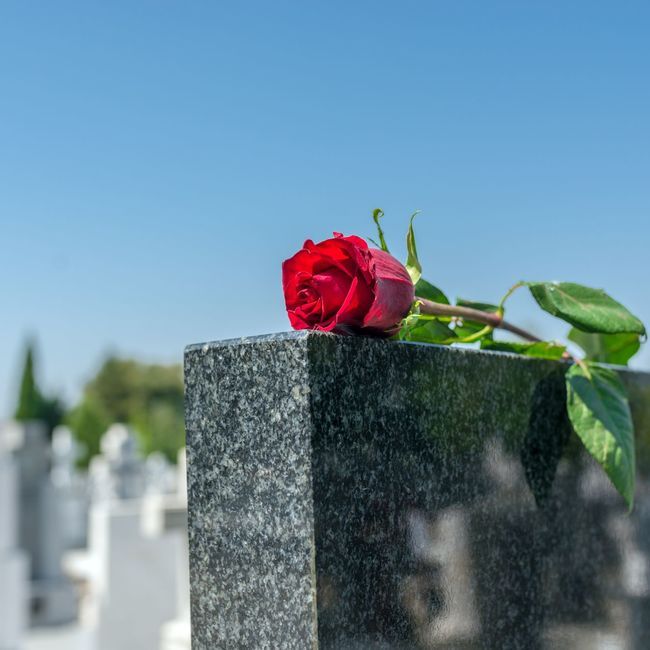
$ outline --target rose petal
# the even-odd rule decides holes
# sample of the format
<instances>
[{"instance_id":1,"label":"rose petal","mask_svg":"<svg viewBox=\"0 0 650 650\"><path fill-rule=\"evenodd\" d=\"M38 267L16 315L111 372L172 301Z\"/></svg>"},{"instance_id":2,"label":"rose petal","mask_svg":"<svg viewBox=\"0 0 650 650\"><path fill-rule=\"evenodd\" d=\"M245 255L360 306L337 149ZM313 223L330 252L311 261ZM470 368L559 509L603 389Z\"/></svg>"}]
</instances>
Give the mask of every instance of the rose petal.
<instances>
[{"instance_id":1,"label":"rose petal","mask_svg":"<svg viewBox=\"0 0 650 650\"><path fill-rule=\"evenodd\" d=\"M400 262L386 252L376 249L369 249L372 260L371 270L375 276L374 295L374 300L363 321L363 327L381 330L392 330L406 316L414 300L414 287L407 270Z\"/></svg>"},{"instance_id":2,"label":"rose petal","mask_svg":"<svg viewBox=\"0 0 650 650\"><path fill-rule=\"evenodd\" d=\"M351 281L348 275L336 267L331 267L322 273L314 275L312 279L312 288L322 300L322 312L324 318L334 315L341 307L344 302L350 287Z\"/></svg>"},{"instance_id":3,"label":"rose petal","mask_svg":"<svg viewBox=\"0 0 650 650\"><path fill-rule=\"evenodd\" d=\"M360 265L367 268L368 264L360 256L360 249L352 242L348 241L348 238L334 238L315 244L312 243L305 249L319 258L312 264L312 272L316 272L321 271L331 266L336 266L347 273L351 278L355 276ZM363 240L359 240L365 244Z\"/></svg>"},{"instance_id":4,"label":"rose petal","mask_svg":"<svg viewBox=\"0 0 650 650\"><path fill-rule=\"evenodd\" d=\"M351 284L345 300L335 317L337 325L352 327L360 327L362 324L369 305L373 303L373 295L370 289L360 277L355 277Z\"/></svg>"}]
</instances>

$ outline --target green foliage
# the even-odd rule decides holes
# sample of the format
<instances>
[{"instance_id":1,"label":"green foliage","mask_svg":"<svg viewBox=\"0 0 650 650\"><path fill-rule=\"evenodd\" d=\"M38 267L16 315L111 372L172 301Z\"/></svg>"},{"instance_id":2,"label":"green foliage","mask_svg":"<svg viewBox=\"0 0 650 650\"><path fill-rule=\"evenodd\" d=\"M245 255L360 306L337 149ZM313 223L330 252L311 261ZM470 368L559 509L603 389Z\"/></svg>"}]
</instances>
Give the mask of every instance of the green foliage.
<instances>
[{"instance_id":1,"label":"green foliage","mask_svg":"<svg viewBox=\"0 0 650 650\"><path fill-rule=\"evenodd\" d=\"M566 351L566 347L552 342L543 341L539 342L522 343L490 340L485 339L481 341L481 349L514 353L526 356L547 359L560 360Z\"/></svg>"},{"instance_id":2,"label":"green foliage","mask_svg":"<svg viewBox=\"0 0 650 650\"><path fill-rule=\"evenodd\" d=\"M66 410L65 406L59 398L55 397L47 397L43 396L41 400L40 411L40 415L38 419L46 423L49 435L53 432L54 428L59 425L64 421Z\"/></svg>"},{"instance_id":3,"label":"green foliage","mask_svg":"<svg viewBox=\"0 0 650 650\"><path fill-rule=\"evenodd\" d=\"M451 342L456 338L455 332L444 323L437 319L433 318L425 318L419 317L415 322L413 326L403 328L402 340L417 342L444 344Z\"/></svg>"},{"instance_id":4,"label":"green foliage","mask_svg":"<svg viewBox=\"0 0 650 650\"><path fill-rule=\"evenodd\" d=\"M609 334L600 334L588 333L572 328L568 335L569 339L579 345L585 353L588 360L619 365L626 365L630 359L640 348L641 343L638 335L633 333Z\"/></svg>"},{"instance_id":5,"label":"green foliage","mask_svg":"<svg viewBox=\"0 0 650 650\"><path fill-rule=\"evenodd\" d=\"M535 299L542 309L585 332L614 334L619 333L635 333L639 335L645 335L645 328L642 322L622 305L610 297L601 289L595 289L568 282L530 282L526 283Z\"/></svg>"},{"instance_id":6,"label":"green foliage","mask_svg":"<svg viewBox=\"0 0 650 650\"><path fill-rule=\"evenodd\" d=\"M147 409L134 414L132 421L133 426L139 433L142 446L146 453L153 451L161 451L170 461L175 462L179 449L185 445L184 417L181 396L180 402L166 399L156 399L151 401L150 405Z\"/></svg>"},{"instance_id":7,"label":"green foliage","mask_svg":"<svg viewBox=\"0 0 650 650\"><path fill-rule=\"evenodd\" d=\"M461 324L456 327L455 331L458 337L463 338L474 336L485 328L485 324L467 319L463 319ZM462 299L458 299L456 304L462 307L469 307L481 311L492 313L498 312L498 306L489 303L479 302ZM489 340L492 336L491 332L485 334L485 338Z\"/></svg>"},{"instance_id":8,"label":"green foliage","mask_svg":"<svg viewBox=\"0 0 650 650\"><path fill-rule=\"evenodd\" d=\"M20 385L18 402L14 417L16 420L23 421L39 419L42 397L40 391L37 386L34 374L34 353L33 344L29 343L27 347L25 359Z\"/></svg>"},{"instance_id":9,"label":"green foliage","mask_svg":"<svg viewBox=\"0 0 650 650\"><path fill-rule=\"evenodd\" d=\"M443 304L449 304L449 301L446 295L437 287L422 278L420 278L415 285L415 292L418 297L422 298Z\"/></svg>"},{"instance_id":10,"label":"green foliage","mask_svg":"<svg viewBox=\"0 0 650 650\"><path fill-rule=\"evenodd\" d=\"M495 313L499 310L498 306L490 303L474 301L458 298L456 304L465 307L469 307L477 310L491 313Z\"/></svg>"},{"instance_id":11,"label":"green foliage","mask_svg":"<svg viewBox=\"0 0 650 650\"><path fill-rule=\"evenodd\" d=\"M617 374L611 369L592 364L575 364L566 372L567 400L568 414L574 430L589 452L603 468L605 472L631 509L633 503L635 478L635 452L633 424L625 388Z\"/></svg>"},{"instance_id":12,"label":"green foliage","mask_svg":"<svg viewBox=\"0 0 650 650\"><path fill-rule=\"evenodd\" d=\"M35 346L33 342L29 342L26 349L25 360L20 384L18 402L14 416L17 421L39 420L45 423L50 435L55 427L63 421L65 409L61 401L56 397L46 397L39 388L36 380L35 365Z\"/></svg>"},{"instance_id":13,"label":"green foliage","mask_svg":"<svg viewBox=\"0 0 650 650\"><path fill-rule=\"evenodd\" d=\"M162 451L170 460L175 461L177 451L184 445L183 394L182 371L180 366L147 365L131 360L108 358L94 379L86 385L82 402L72 413L70 419L71 428L88 449L89 454L95 453L99 444L99 439L109 424L115 422L130 424L136 430L143 453L147 454L153 451ZM84 428L83 423L89 424L88 428Z\"/></svg>"},{"instance_id":14,"label":"green foliage","mask_svg":"<svg viewBox=\"0 0 650 650\"><path fill-rule=\"evenodd\" d=\"M100 439L112 422L110 418L99 403L90 397L86 397L73 409L66 415L66 423L73 432L77 440L81 443L83 450L78 462L81 467L86 467L92 457L100 452Z\"/></svg>"},{"instance_id":15,"label":"green foliage","mask_svg":"<svg viewBox=\"0 0 650 650\"><path fill-rule=\"evenodd\" d=\"M422 270L418 257L414 232L413 227L413 221L418 212L417 210L411 217L409 224L406 241L407 245L407 260L405 266L411 277L413 284L417 284L420 279Z\"/></svg>"},{"instance_id":16,"label":"green foliage","mask_svg":"<svg viewBox=\"0 0 650 650\"><path fill-rule=\"evenodd\" d=\"M624 364L639 350L640 342L646 331L643 323L626 308L601 290L567 282L519 282L512 286L498 305L458 300L456 313L442 290L421 278L422 268L417 253L413 223L416 212L410 219L407 234L407 260L405 265L415 285L416 300L397 337L403 340L442 344L479 342L482 349L503 351L551 360L569 359L565 346L549 342L538 342L534 336L500 319L489 319L486 314L504 315L504 303L519 288L526 285L541 309L573 325L569 338L585 351L587 363L574 359L566 374L567 407L570 420L577 435L587 449L598 461L626 501L631 506L634 492L635 472L634 432L625 388L613 370L596 365L592 362ZM492 331L497 325L530 341L525 343L515 343L493 340ZM485 312L485 323L468 319L463 307ZM384 212L377 210L373 215L376 225ZM383 232L379 229L382 247L386 247ZM424 303L416 298L425 299L431 303Z\"/></svg>"},{"instance_id":17,"label":"green foliage","mask_svg":"<svg viewBox=\"0 0 650 650\"><path fill-rule=\"evenodd\" d=\"M383 230L380 224L380 220L384 215L384 211L378 208L373 211L373 219L375 223L378 232L379 242L379 248L385 252L389 252L386 242Z\"/></svg>"}]
</instances>

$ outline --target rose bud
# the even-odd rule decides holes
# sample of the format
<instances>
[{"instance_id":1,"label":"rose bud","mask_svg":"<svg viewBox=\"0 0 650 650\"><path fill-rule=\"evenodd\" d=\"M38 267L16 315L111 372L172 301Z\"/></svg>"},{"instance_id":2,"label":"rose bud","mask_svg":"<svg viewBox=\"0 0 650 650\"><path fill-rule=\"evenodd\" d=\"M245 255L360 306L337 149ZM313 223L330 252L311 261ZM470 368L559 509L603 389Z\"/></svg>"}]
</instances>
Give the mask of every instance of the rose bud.
<instances>
[{"instance_id":1,"label":"rose bud","mask_svg":"<svg viewBox=\"0 0 650 650\"><path fill-rule=\"evenodd\" d=\"M317 243L307 239L302 249L282 264L282 279L288 317L294 329L311 329L341 333L359 333L380 336L389 336L397 332L401 321L408 313L414 300L414 287L406 268L387 252L369 247L364 240L356 236L345 236L334 232L334 238Z\"/></svg>"}]
</instances>

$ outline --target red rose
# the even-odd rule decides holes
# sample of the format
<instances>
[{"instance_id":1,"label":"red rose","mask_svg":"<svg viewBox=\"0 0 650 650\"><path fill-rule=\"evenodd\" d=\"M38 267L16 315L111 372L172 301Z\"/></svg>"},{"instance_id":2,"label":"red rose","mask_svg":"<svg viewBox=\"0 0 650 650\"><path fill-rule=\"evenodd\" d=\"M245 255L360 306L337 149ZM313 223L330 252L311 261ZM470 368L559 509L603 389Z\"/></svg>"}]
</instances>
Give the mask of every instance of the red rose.
<instances>
[{"instance_id":1,"label":"red rose","mask_svg":"<svg viewBox=\"0 0 650 650\"><path fill-rule=\"evenodd\" d=\"M406 316L414 300L414 286L406 269L400 262L384 251L369 248L364 240L356 236L345 237L339 233L334 233L334 237L316 244L310 240L306 241L302 249L282 264L282 279L287 311L292 326L296 329L312 329L342 333L356 332L384 336L390 335L396 332L402 319Z\"/></svg>"}]
</instances>

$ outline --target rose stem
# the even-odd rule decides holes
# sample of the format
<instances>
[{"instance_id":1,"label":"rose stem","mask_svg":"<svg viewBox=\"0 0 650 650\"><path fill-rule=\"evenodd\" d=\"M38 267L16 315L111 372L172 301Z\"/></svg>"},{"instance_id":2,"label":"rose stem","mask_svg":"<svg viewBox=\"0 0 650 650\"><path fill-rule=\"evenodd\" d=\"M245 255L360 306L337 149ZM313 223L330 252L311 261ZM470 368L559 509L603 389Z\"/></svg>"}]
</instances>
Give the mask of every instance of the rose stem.
<instances>
[{"instance_id":1,"label":"rose stem","mask_svg":"<svg viewBox=\"0 0 650 650\"><path fill-rule=\"evenodd\" d=\"M455 305L450 305L434 302L417 296L416 299L420 304L420 313L437 316L458 317L483 323L492 327L503 329L515 334L524 339L533 342L541 342L541 339L526 331L506 321L497 313L486 312L472 308Z\"/></svg>"}]
</instances>

